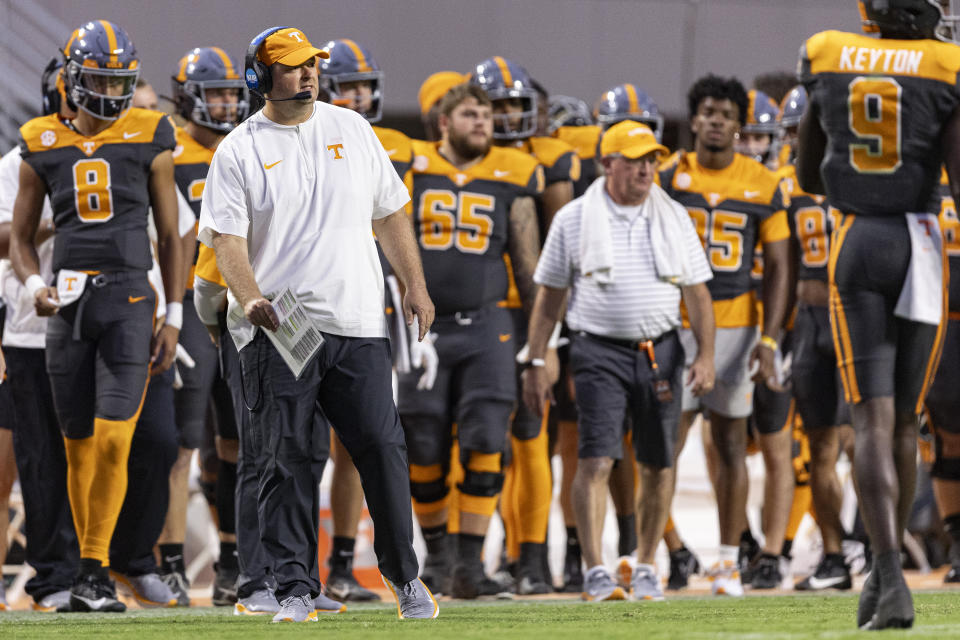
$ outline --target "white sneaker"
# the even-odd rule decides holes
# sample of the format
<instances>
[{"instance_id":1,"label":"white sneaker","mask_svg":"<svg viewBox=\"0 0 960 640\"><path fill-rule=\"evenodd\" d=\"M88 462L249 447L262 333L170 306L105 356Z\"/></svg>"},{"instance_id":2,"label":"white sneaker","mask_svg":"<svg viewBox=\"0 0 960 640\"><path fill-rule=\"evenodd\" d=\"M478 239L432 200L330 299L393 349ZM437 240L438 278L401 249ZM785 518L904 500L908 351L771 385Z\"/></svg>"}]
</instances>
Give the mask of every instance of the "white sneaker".
<instances>
[{"instance_id":1,"label":"white sneaker","mask_svg":"<svg viewBox=\"0 0 960 640\"><path fill-rule=\"evenodd\" d=\"M34 611L49 612L70 612L70 590L63 590L47 595L39 601L34 601L32 607Z\"/></svg>"},{"instance_id":2,"label":"white sneaker","mask_svg":"<svg viewBox=\"0 0 960 640\"><path fill-rule=\"evenodd\" d=\"M661 585L660 580L652 566L643 564L645 565L638 565L634 570L631 581L631 599L637 601L661 601L665 600Z\"/></svg>"},{"instance_id":3,"label":"white sneaker","mask_svg":"<svg viewBox=\"0 0 960 640\"><path fill-rule=\"evenodd\" d=\"M132 576L116 572L110 570L110 575L121 589L130 595L142 606L146 608L164 607L162 608L176 607L178 602L177 596L168 585L155 572L137 576Z\"/></svg>"},{"instance_id":4,"label":"white sneaker","mask_svg":"<svg viewBox=\"0 0 960 640\"><path fill-rule=\"evenodd\" d=\"M741 597L744 593L739 571L736 562L729 561L719 562L713 565L708 573L711 584L711 590L714 595L725 595L735 597Z\"/></svg>"},{"instance_id":5,"label":"white sneaker","mask_svg":"<svg viewBox=\"0 0 960 640\"><path fill-rule=\"evenodd\" d=\"M275 614L279 611L280 606L272 590L266 588L258 590L243 598L238 599L234 606L234 615L258 615Z\"/></svg>"},{"instance_id":6,"label":"white sneaker","mask_svg":"<svg viewBox=\"0 0 960 640\"><path fill-rule=\"evenodd\" d=\"M402 585L396 585L384 576L381 576L384 583L390 590L397 600L398 619L430 619L437 618L439 613L439 606L435 598L420 578L416 578Z\"/></svg>"},{"instance_id":7,"label":"white sneaker","mask_svg":"<svg viewBox=\"0 0 960 640\"><path fill-rule=\"evenodd\" d=\"M301 596L287 596L280 604L280 610L272 620L273 623L284 622L317 622L317 612L314 606L312 598L308 595Z\"/></svg>"},{"instance_id":8,"label":"white sneaker","mask_svg":"<svg viewBox=\"0 0 960 640\"><path fill-rule=\"evenodd\" d=\"M594 567L584 576L583 591L581 594L582 599L588 601L625 600L627 597L626 591L615 582L608 571L602 567Z\"/></svg>"},{"instance_id":9,"label":"white sneaker","mask_svg":"<svg viewBox=\"0 0 960 640\"><path fill-rule=\"evenodd\" d=\"M333 614L342 613L347 610L347 606L340 602L332 599L321 593L313 600L314 607L318 614Z\"/></svg>"}]
</instances>

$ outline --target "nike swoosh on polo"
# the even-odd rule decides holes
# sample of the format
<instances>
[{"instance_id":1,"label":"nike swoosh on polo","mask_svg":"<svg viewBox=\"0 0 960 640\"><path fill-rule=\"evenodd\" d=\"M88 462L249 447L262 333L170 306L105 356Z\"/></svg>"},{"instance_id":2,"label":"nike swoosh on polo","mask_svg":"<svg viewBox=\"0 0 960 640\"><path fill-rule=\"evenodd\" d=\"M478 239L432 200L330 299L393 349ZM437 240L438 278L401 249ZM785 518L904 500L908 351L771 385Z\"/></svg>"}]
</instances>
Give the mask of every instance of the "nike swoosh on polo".
<instances>
[{"instance_id":1,"label":"nike swoosh on polo","mask_svg":"<svg viewBox=\"0 0 960 640\"><path fill-rule=\"evenodd\" d=\"M138 136L142 132L138 131L137 132L133 132L131 133L127 132L123 132L123 136L124 140L127 140L134 137Z\"/></svg>"},{"instance_id":2,"label":"nike swoosh on polo","mask_svg":"<svg viewBox=\"0 0 960 640\"><path fill-rule=\"evenodd\" d=\"M744 193L745 198L750 199L754 198L760 195L760 191L755 191L745 190Z\"/></svg>"},{"instance_id":3,"label":"nike swoosh on polo","mask_svg":"<svg viewBox=\"0 0 960 640\"><path fill-rule=\"evenodd\" d=\"M135 297L131 296L128 296L128 302L131 304L141 301L147 298L145 297L147 296L139 296Z\"/></svg>"},{"instance_id":4,"label":"nike swoosh on polo","mask_svg":"<svg viewBox=\"0 0 960 640\"><path fill-rule=\"evenodd\" d=\"M263 165L266 170L268 170L272 168L281 162L282 162L282 159L270 164L263 163L265 164Z\"/></svg>"},{"instance_id":5,"label":"nike swoosh on polo","mask_svg":"<svg viewBox=\"0 0 960 640\"><path fill-rule=\"evenodd\" d=\"M495 169L493 173L495 178L501 178L506 176L510 174L510 172L508 171L496 170Z\"/></svg>"},{"instance_id":6,"label":"nike swoosh on polo","mask_svg":"<svg viewBox=\"0 0 960 640\"><path fill-rule=\"evenodd\" d=\"M510 340L511 336L512 335L508 333L506 334L499 334L499 338L500 342L506 342Z\"/></svg>"},{"instance_id":7,"label":"nike swoosh on polo","mask_svg":"<svg viewBox=\"0 0 960 640\"><path fill-rule=\"evenodd\" d=\"M399 149L390 149L385 151L388 156L391 156L395 154L398 150Z\"/></svg>"},{"instance_id":8,"label":"nike swoosh on polo","mask_svg":"<svg viewBox=\"0 0 960 640\"><path fill-rule=\"evenodd\" d=\"M821 579L812 576L807 580L811 590L819 590L833 587L845 581L847 577L843 576L839 576Z\"/></svg>"}]
</instances>

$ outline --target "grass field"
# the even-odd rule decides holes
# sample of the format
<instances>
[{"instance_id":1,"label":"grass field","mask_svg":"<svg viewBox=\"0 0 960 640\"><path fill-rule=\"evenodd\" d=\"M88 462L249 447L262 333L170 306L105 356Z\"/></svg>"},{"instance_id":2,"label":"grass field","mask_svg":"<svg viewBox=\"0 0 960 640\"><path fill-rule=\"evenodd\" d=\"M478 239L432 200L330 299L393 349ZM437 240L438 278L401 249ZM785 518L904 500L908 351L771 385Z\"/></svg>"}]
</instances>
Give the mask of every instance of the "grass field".
<instances>
[{"instance_id":1,"label":"grass field","mask_svg":"<svg viewBox=\"0 0 960 640\"><path fill-rule=\"evenodd\" d=\"M319 633L328 638L377 638L429 640L442 638L500 640L535 638L604 640L608 638L691 640L706 638L734 639L855 638L871 637L854 629L856 595L793 595L773 597L764 596L729 599L706 597L674 597L663 603L639 603L619 602L595 604L553 600L473 603L442 602L439 619L427 621L398 621L394 604L354 605L345 614L321 616L320 623L271 625L265 617L233 617L231 609L198 608L186 610L131 610L124 614L45 614L18 611L0 614L0 638L7 640L26 638L102 638L121 637L147 640L191 637L212 640L223 638L285 638ZM886 631L879 637L960 638L960 593L915 593L917 620L912 631Z\"/></svg>"}]
</instances>

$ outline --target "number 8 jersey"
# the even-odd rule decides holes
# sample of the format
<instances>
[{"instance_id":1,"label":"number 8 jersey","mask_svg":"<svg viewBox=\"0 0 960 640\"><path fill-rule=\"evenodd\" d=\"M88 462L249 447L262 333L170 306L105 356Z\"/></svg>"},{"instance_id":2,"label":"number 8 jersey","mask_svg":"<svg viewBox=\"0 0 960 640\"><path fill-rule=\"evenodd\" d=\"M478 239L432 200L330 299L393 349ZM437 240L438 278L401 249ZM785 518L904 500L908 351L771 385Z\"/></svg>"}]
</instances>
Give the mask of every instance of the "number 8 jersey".
<instances>
[{"instance_id":1,"label":"number 8 jersey","mask_svg":"<svg viewBox=\"0 0 960 640\"><path fill-rule=\"evenodd\" d=\"M960 89L957 85L960 68L960 46L931 39L913 40L877 39L862 35L826 30L811 37L800 50L799 76L810 94L810 101L818 106L820 124L829 140L821 170L830 204L844 212L870 216L896 215L908 212L939 212L940 200L936 192L942 159L940 129L960 100Z\"/></svg>"},{"instance_id":2,"label":"number 8 jersey","mask_svg":"<svg viewBox=\"0 0 960 640\"><path fill-rule=\"evenodd\" d=\"M56 115L34 118L20 128L23 161L30 165L46 184L53 212L56 235L53 262L54 272L61 269L110 271L149 270L152 264L147 227L150 166L156 156L175 147L174 128L166 114L132 107L106 129L91 137L84 137Z\"/></svg>"}]
</instances>

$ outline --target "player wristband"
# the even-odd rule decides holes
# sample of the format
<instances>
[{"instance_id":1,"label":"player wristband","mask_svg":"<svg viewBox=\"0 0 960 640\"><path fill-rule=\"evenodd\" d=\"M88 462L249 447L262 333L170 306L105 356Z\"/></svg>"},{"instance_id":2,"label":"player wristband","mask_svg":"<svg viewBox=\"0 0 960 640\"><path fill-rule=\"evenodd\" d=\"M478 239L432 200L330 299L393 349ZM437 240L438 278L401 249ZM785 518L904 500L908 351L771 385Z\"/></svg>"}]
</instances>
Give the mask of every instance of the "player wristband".
<instances>
[{"instance_id":1,"label":"player wristband","mask_svg":"<svg viewBox=\"0 0 960 640\"><path fill-rule=\"evenodd\" d=\"M766 335L762 335L760 339L760 343L775 352L777 351L779 347L778 343L775 339L771 337Z\"/></svg>"},{"instance_id":2,"label":"player wristband","mask_svg":"<svg viewBox=\"0 0 960 640\"><path fill-rule=\"evenodd\" d=\"M558 322L556 324L548 342L548 349L557 349L562 326L562 323Z\"/></svg>"},{"instance_id":3,"label":"player wristband","mask_svg":"<svg viewBox=\"0 0 960 640\"><path fill-rule=\"evenodd\" d=\"M529 368L533 367L538 368L542 368L546 366L545 360L541 358L532 358L525 363L525 368Z\"/></svg>"},{"instance_id":4,"label":"player wristband","mask_svg":"<svg viewBox=\"0 0 960 640\"><path fill-rule=\"evenodd\" d=\"M165 325L174 327L178 330L182 328L183 312L183 306L181 302L171 302L166 305Z\"/></svg>"},{"instance_id":5,"label":"player wristband","mask_svg":"<svg viewBox=\"0 0 960 640\"><path fill-rule=\"evenodd\" d=\"M26 280L24 284L29 293L31 298L35 298L35 295L38 290L45 288L48 286L41 276L38 274L31 274Z\"/></svg>"}]
</instances>

